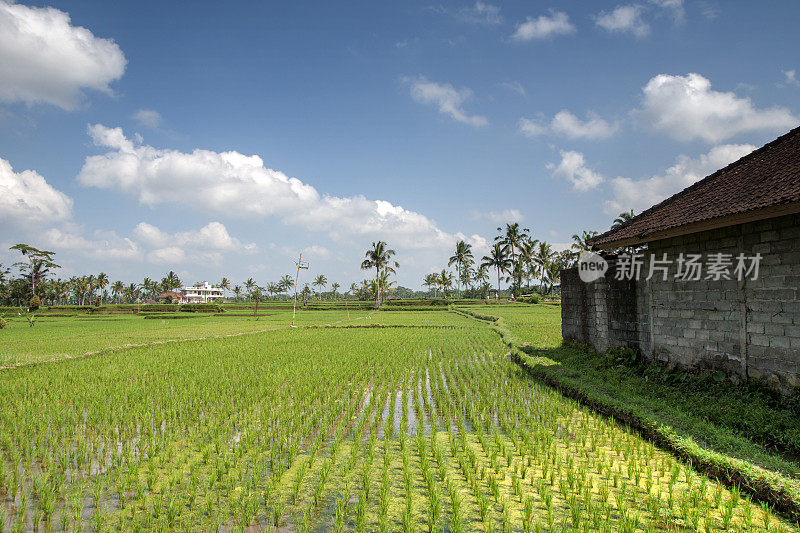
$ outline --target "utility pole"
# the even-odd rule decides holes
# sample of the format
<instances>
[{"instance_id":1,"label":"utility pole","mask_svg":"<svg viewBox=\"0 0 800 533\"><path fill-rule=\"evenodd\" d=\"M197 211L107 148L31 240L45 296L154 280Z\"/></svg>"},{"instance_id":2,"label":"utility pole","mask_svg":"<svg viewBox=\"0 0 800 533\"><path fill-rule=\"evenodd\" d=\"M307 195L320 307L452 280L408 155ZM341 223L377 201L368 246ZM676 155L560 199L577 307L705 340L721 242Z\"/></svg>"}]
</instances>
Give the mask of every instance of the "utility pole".
<instances>
[{"instance_id":1,"label":"utility pole","mask_svg":"<svg viewBox=\"0 0 800 533\"><path fill-rule=\"evenodd\" d=\"M297 292L299 280L299 273L301 269L308 269L309 267L308 262L302 261L302 254L301 252L299 258L296 263L297 267L295 283L294 289L294 301L292 321L291 327L295 327L296 304L297 300Z\"/></svg>"}]
</instances>

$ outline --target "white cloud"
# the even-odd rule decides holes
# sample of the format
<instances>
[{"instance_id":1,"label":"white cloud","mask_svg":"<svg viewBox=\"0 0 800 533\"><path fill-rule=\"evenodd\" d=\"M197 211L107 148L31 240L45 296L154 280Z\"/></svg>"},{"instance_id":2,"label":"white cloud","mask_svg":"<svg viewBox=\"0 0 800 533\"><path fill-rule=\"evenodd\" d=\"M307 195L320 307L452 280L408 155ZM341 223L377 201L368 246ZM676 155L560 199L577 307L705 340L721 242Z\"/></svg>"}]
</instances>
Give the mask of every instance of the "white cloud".
<instances>
[{"instance_id":1,"label":"white cloud","mask_svg":"<svg viewBox=\"0 0 800 533\"><path fill-rule=\"evenodd\" d=\"M800 80L797 79L796 74L797 74L795 69L786 70L781 72L784 74L784 84L787 85L796 85L794 86L800 85Z\"/></svg>"},{"instance_id":2,"label":"white cloud","mask_svg":"<svg viewBox=\"0 0 800 533\"><path fill-rule=\"evenodd\" d=\"M638 37L642 37L650 33L650 28L648 24L642 17L644 9L641 5L635 4L629 5L620 5L610 12L602 12L594 18L596 25L610 32L625 33L630 33Z\"/></svg>"},{"instance_id":3,"label":"white cloud","mask_svg":"<svg viewBox=\"0 0 800 533\"><path fill-rule=\"evenodd\" d=\"M526 96L527 94L525 87L521 83L514 81L509 82L502 82L500 85L519 94L522 96Z\"/></svg>"},{"instance_id":4,"label":"white cloud","mask_svg":"<svg viewBox=\"0 0 800 533\"><path fill-rule=\"evenodd\" d=\"M22 102L27 104L48 103L69 110L76 108L83 99L83 89L92 89L111 94L109 84L123 76L126 60L121 50L113 40L95 37L87 28L71 26L69 14L54 8L40 8L10 3L0 0L0 102Z\"/></svg>"},{"instance_id":5,"label":"white cloud","mask_svg":"<svg viewBox=\"0 0 800 533\"><path fill-rule=\"evenodd\" d=\"M551 163L547 165L548 169L552 170L553 177L564 179L572 185L573 189L579 192L585 192L595 188L604 181L603 176L587 167L585 161L583 154L575 151L565 151L560 151L561 157L561 162L557 165Z\"/></svg>"},{"instance_id":6,"label":"white cloud","mask_svg":"<svg viewBox=\"0 0 800 533\"><path fill-rule=\"evenodd\" d=\"M132 235L138 241L152 247L178 246L182 248L190 248L198 250L243 251L245 246L237 239L231 237L224 225L219 222L211 222L199 230L179 232L172 234L163 232L156 227L145 222L141 222L134 228ZM251 247L256 245L250 243Z\"/></svg>"},{"instance_id":7,"label":"white cloud","mask_svg":"<svg viewBox=\"0 0 800 533\"><path fill-rule=\"evenodd\" d=\"M608 214L615 214L632 209L638 212L656 204L754 150L755 146L744 144L739 145L727 144L714 147L707 153L695 159L683 155L678 158L675 164L667 169L663 174L640 180L633 180L629 178L618 177L611 180L614 198L605 202L604 209Z\"/></svg>"},{"instance_id":8,"label":"white cloud","mask_svg":"<svg viewBox=\"0 0 800 533\"><path fill-rule=\"evenodd\" d=\"M501 211L489 211L485 212L475 211L472 212L472 217L478 220L485 219L497 224L520 222L524 221L524 215L517 209L505 209Z\"/></svg>"},{"instance_id":9,"label":"white cloud","mask_svg":"<svg viewBox=\"0 0 800 533\"><path fill-rule=\"evenodd\" d=\"M162 118L159 112L154 110L144 109L139 109L133 116L134 119L142 125L154 129L159 127L161 123Z\"/></svg>"},{"instance_id":10,"label":"white cloud","mask_svg":"<svg viewBox=\"0 0 800 533\"><path fill-rule=\"evenodd\" d=\"M40 238L45 246L56 251L65 250L79 253L87 257L97 260L141 260L143 252L138 244L129 238L120 237L114 231L95 231L91 238L83 237L81 228L69 223L60 228L49 228L42 233Z\"/></svg>"},{"instance_id":11,"label":"white cloud","mask_svg":"<svg viewBox=\"0 0 800 533\"><path fill-rule=\"evenodd\" d=\"M525 118L521 118L518 122L517 126L520 133L528 137L532 137L547 134L549 130L549 126L540 120Z\"/></svg>"},{"instance_id":12,"label":"white cloud","mask_svg":"<svg viewBox=\"0 0 800 533\"><path fill-rule=\"evenodd\" d=\"M682 141L701 139L712 143L716 143L742 133L757 131L782 132L790 129L800 122L788 109L778 106L767 109L756 109L748 97L739 97L732 92L723 92L712 90L710 81L699 74L691 73L686 76L662 74L653 77L643 89L644 96L642 106L638 113L652 129L665 133L675 139Z\"/></svg>"},{"instance_id":13,"label":"white cloud","mask_svg":"<svg viewBox=\"0 0 800 533\"><path fill-rule=\"evenodd\" d=\"M485 3L481 1L477 1L474 6L462 8L459 12L459 18L466 22L480 24L486 24L493 25L500 24L503 20L500 14L500 8L495 5Z\"/></svg>"},{"instance_id":14,"label":"white cloud","mask_svg":"<svg viewBox=\"0 0 800 533\"><path fill-rule=\"evenodd\" d=\"M685 17L685 10L683 4L683 0L650 0L650 3L670 12L674 21L677 22L682 22Z\"/></svg>"},{"instance_id":15,"label":"white cloud","mask_svg":"<svg viewBox=\"0 0 800 533\"><path fill-rule=\"evenodd\" d=\"M171 246L154 250L147 254L147 261L151 263L168 264L179 264L185 262L187 258L187 256L184 250L176 246Z\"/></svg>"},{"instance_id":16,"label":"white cloud","mask_svg":"<svg viewBox=\"0 0 800 533\"><path fill-rule=\"evenodd\" d=\"M21 227L31 224L51 223L71 218L73 201L65 194L48 184L44 177L32 170L25 170L18 173L14 171L9 161L0 158L0 225L11 225Z\"/></svg>"},{"instance_id":17,"label":"white cloud","mask_svg":"<svg viewBox=\"0 0 800 533\"><path fill-rule=\"evenodd\" d=\"M469 115L463 110L462 106L465 101L472 97L472 91L467 88L458 90L449 84L441 84L429 81L422 76L411 82L410 93L413 99L420 103L438 106L440 113L447 115L457 121L477 127L488 125L488 121L485 117L478 115Z\"/></svg>"},{"instance_id":18,"label":"white cloud","mask_svg":"<svg viewBox=\"0 0 800 533\"><path fill-rule=\"evenodd\" d=\"M547 39L555 36L571 34L575 32L575 26L570 22L567 13L551 10L549 16L543 15L536 18L528 17L525 22L518 24L514 33L511 37L512 40L523 42L526 41Z\"/></svg>"},{"instance_id":19,"label":"white cloud","mask_svg":"<svg viewBox=\"0 0 800 533\"><path fill-rule=\"evenodd\" d=\"M589 139L594 140L608 138L614 135L618 129L618 124L608 122L593 112L588 112L586 120L582 121L568 110L560 110L553 118L548 125L542 120L523 118L518 121L518 130L524 135L530 137L541 135L551 132L572 139Z\"/></svg>"},{"instance_id":20,"label":"white cloud","mask_svg":"<svg viewBox=\"0 0 800 533\"><path fill-rule=\"evenodd\" d=\"M325 259L330 258L331 254L330 250L329 250L323 246L317 245L313 245L303 249L302 252L307 258L316 258Z\"/></svg>"},{"instance_id":21,"label":"white cloud","mask_svg":"<svg viewBox=\"0 0 800 533\"><path fill-rule=\"evenodd\" d=\"M156 226L141 221L131 232L130 237L122 237L112 231L95 231L87 237L80 226L69 223L57 228L51 228L43 232L41 239L50 248L75 252L94 259L111 260L134 260L162 264L166 263L207 262L219 263L226 253L253 253L258 250L255 243L243 244L238 239L231 237L224 225L219 222L211 222L198 230L192 230L173 233L164 232Z\"/></svg>"},{"instance_id":22,"label":"white cloud","mask_svg":"<svg viewBox=\"0 0 800 533\"><path fill-rule=\"evenodd\" d=\"M362 243L367 240L379 238L391 242L393 246L415 249L428 248L432 249L447 248L458 239L477 241L478 237L444 232L429 217L382 200L370 200L362 196L344 197L322 195L313 187L273 169L267 168L259 156L247 156L235 151L219 152L197 149L190 153L136 144L126 137L121 129L95 125L88 128L96 145L110 149L107 153L87 158L77 180L84 185L107 189L117 189L136 197L140 202L149 206L164 204L182 205L190 209L222 215L249 218L279 217L285 224L298 226L309 231L325 232L335 240Z\"/></svg>"}]
</instances>

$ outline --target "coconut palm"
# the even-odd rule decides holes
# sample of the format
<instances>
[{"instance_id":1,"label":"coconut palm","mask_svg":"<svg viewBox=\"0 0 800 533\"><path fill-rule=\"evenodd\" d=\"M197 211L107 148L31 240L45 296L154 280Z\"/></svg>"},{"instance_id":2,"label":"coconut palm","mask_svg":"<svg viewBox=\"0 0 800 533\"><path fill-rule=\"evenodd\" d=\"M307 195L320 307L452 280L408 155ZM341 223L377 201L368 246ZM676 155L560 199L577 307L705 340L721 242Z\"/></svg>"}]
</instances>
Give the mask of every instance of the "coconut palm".
<instances>
[{"instance_id":1,"label":"coconut palm","mask_svg":"<svg viewBox=\"0 0 800 533\"><path fill-rule=\"evenodd\" d=\"M244 283L246 293L250 295L252 295L256 286L256 281L252 278L248 278Z\"/></svg>"},{"instance_id":2,"label":"coconut palm","mask_svg":"<svg viewBox=\"0 0 800 533\"><path fill-rule=\"evenodd\" d=\"M266 292L270 295L271 299L272 295L276 294L280 292L280 288L278 284L273 282L268 282L265 287Z\"/></svg>"},{"instance_id":3,"label":"coconut palm","mask_svg":"<svg viewBox=\"0 0 800 533\"><path fill-rule=\"evenodd\" d=\"M337 294L338 294L338 290L341 286L338 282L334 282L331 286L332 286L333 297L336 298Z\"/></svg>"},{"instance_id":4,"label":"coconut palm","mask_svg":"<svg viewBox=\"0 0 800 533\"><path fill-rule=\"evenodd\" d=\"M231 284L227 277L223 277L219 284L219 286L223 291L232 289L231 288Z\"/></svg>"},{"instance_id":5,"label":"coconut palm","mask_svg":"<svg viewBox=\"0 0 800 533\"><path fill-rule=\"evenodd\" d=\"M282 276L278 283L281 288L282 292L288 292L294 287L295 283L294 279L291 275L287 274Z\"/></svg>"},{"instance_id":6,"label":"coconut palm","mask_svg":"<svg viewBox=\"0 0 800 533\"><path fill-rule=\"evenodd\" d=\"M242 293L242 287L239 285L235 285L233 288L233 292L237 300L239 299Z\"/></svg>"},{"instance_id":7,"label":"coconut palm","mask_svg":"<svg viewBox=\"0 0 800 533\"><path fill-rule=\"evenodd\" d=\"M366 270L376 268L375 286L380 288L379 278L382 271L392 273L396 273L395 268L399 268L399 263L390 259L397 253L392 249L388 249L386 242L382 241L372 242L372 249L366 251L364 260L361 265L361 269ZM375 293L376 301L376 306L380 306L380 290Z\"/></svg>"},{"instance_id":8,"label":"coconut palm","mask_svg":"<svg viewBox=\"0 0 800 533\"><path fill-rule=\"evenodd\" d=\"M507 246L510 252L508 257L512 264L512 268L510 272L512 274L513 282L512 286L516 286L517 292L521 285L521 281L523 270L519 264L520 260L519 254L521 246L525 240L529 238L530 229L520 227L519 223L506 224L505 228L499 227L496 229L502 233L494 239L495 241Z\"/></svg>"},{"instance_id":9,"label":"coconut palm","mask_svg":"<svg viewBox=\"0 0 800 533\"><path fill-rule=\"evenodd\" d=\"M163 291L171 291L178 288L182 287L182 282L174 271L169 271L166 276L162 279L161 283Z\"/></svg>"},{"instance_id":10,"label":"coconut palm","mask_svg":"<svg viewBox=\"0 0 800 533\"><path fill-rule=\"evenodd\" d=\"M423 286L430 288L429 289L433 289L434 293L434 299L436 296L436 291L439 285L438 275L435 273L431 273L424 276Z\"/></svg>"},{"instance_id":11,"label":"coconut palm","mask_svg":"<svg viewBox=\"0 0 800 533\"><path fill-rule=\"evenodd\" d=\"M540 268L540 275L543 285L552 280L553 267L551 263L555 255L550 244L545 242L540 242L533 260Z\"/></svg>"},{"instance_id":12,"label":"coconut palm","mask_svg":"<svg viewBox=\"0 0 800 533\"><path fill-rule=\"evenodd\" d=\"M387 270L382 270L378 277L375 281L370 281L371 290L375 293L379 295L386 294L394 290L393 287L396 283L395 281L390 281L391 273Z\"/></svg>"},{"instance_id":13,"label":"coconut palm","mask_svg":"<svg viewBox=\"0 0 800 533\"><path fill-rule=\"evenodd\" d=\"M115 300L119 303L119 297L123 292L125 287L123 281L116 281L111 285L112 294Z\"/></svg>"},{"instance_id":14,"label":"coconut palm","mask_svg":"<svg viewBox=\"0 0 800 533\"><path fill-rule=\"evenodd\" d=\"M497 274L497 290L499 296L501 274L509 271L512 265L512 263L508 255L508 246L504 245L499 242L496 242L490 251L489 255L483 256L482 260L481 267L494 268Z\"/></svg>"},{"instance_id":15,"label":"coconut palm","mask_svg":"<svg viewBox=\"0 0 800 533\"><path fill-rule=\"evenodd\" d=\"M614 219L611 229L616 229L635 217L633 209L629 211L620 213L619 216Z\"/></svg>"},{"instance_id":16,"label":"coconut palm","mask_svg":"<svg viewBox=\"0 0 800 533\"><path fill-rule=\"evenodd\" d=\"M592 246L589 242L593 237L597 236L598 233L594 231L588 231L584 230L581 234L573 234L572 238L574 242L572 244L570 248L576 253L578 254L584 251L591 251Z\"/></svg>"},{"instance_id":17,"label":"coconut palm","mask_svg":"<svg viewBox=\"0 0 800 533\"><path fill-rule=\"evenodd\" d=\"M456 263L456 279L458 287L458 293L460 298L461 290L461 282L464 277L464 269L470 266L474 262L474 258L471 245L462 240L456 243L456 247L454 255L449 258L448 265L449 267Z\"/></svg>"},{"instance_id":18,"label":"coconut palm","mask_svg":"<svg viewBox=\"0 0 800 533\"><path fill-rule=\"evenodd\" d=\"M315 279L312 284L313 286L322 288L321 289L319 293L321 299L322 293L324 289L327 284L327 279L325 275L319 274Z\"/></svg>"},{"instance_id":19,"label":"coconut palm","mask_svg":"<svg viewBox=\"0 0 800 533\"><path fill-rule=\"evenodd\" d=\"M443 293L444 298L447 299L447 292L449 288L452 288L453 279L453 275L447 271L443 269L437 276L439 282L439 286Z\"/></svg>"}]
</instances>

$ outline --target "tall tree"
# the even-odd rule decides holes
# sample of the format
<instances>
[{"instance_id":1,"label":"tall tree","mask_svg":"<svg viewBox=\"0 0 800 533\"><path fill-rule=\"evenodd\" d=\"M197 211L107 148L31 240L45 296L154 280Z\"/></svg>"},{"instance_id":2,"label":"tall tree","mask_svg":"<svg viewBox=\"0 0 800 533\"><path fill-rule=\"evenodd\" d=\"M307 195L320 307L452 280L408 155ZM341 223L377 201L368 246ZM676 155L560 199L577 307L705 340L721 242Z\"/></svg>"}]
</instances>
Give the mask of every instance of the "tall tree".
<instances>
[{"instance_id":1,"label":"tall tree","mask_svg":"<svg viewBox=\"0 0 800 533\"><path fill-rule=\"evenodd\" d=\"M449 267L456 263L456 276L458 287L458 293L460 298L461 292L461 282L464 276L464 269L470 266L474 262L474 258L471 245L462 240L456 243L456 247L454 255L449 258L448 265Z\"/></svg>"},{"instance_id":2,"label":"tall tree","mask_svg":"<svg viewBox=\"0 0 800 533\"><path fill-rule=\"evenodd\" d=\"M182 286L182 282L174 271L169 271L166 276L162 279L161 283L163 291L172 291Z\"/></svg>"},{"instance_id":3,"label":"tall tree","mask_svg":"<svg viewBox=\"0 0 800 533\"><path fill-rule=\"evenodd\" d=\"M379 277L382 271L392 273L396 273L395 268L399 268L399 262L390 260L396 253L393 249L389 249L384 241L372 242L372 249L366 251L364 260L361 265L361 269L366 270L374 268L376 271L375 286L380 289ZM377 290L375 295L376 299L376 306L380 306L380 290Z\"/></svg>"},{"instance_id":4,"label":"tall tree","mask_svg":"<svg viewBox=\"0 0 800 533\"><path fill-rule=\"evenodd\" d=\"M434 299L436 296L436 291L439 285L438 275L435 273L429 273L424 278L423 285L434 291Z\"/></svg>"},{"instance_id":5,"label":"tall tree","mask_svg":"<svg viewBox=\"0 0 800 533\"><path fill-rule=\"evenodd\" d=\"M547 283L552 281L553 267L551 263L555 254L554 253L550 244L546 242L540 242L535 255L534 260L540 267L540 272L542 283L546 285Z\"/></svg>"},{"instance_id":6,"label":"tall tree","mask_svg":"<svg viewBox=\"0 0 800 533\"><path fill-rule=\"evenodd\" d=\"M514 223L510 224L506 224L505 228L499 227L496 229L502 233L496 237L495 241L507 246L509 250L509 259L512 263L512 267L510 271L513 279L512 287L517 294L519 290L523 271L520 262L519 252L522 244L529 236L530 229L520 227L519 223Z\"/></svg>"},{"instance_id":7,"label":"tall tree","mask_svg":"<svg viewBox=\"0 0 800 533\"><path fill-rule=\"evenodd\" d=\"M496 242L490 251L489 255L483 256L482 260L481 267L494 268L497 274L497 287L498 295L499 297L501 272L502 273L508 272L511 267L512 263L508 255L508 246L500 243L501 242Z\"/></svg>"},{"instance_id":8,"label":"tall tree","mask_svg":"<svg viewBox=\"0 0 800 533\"><path fill-rule=\"evenodd\" d=\"M320 300L322 297L322 293L324 289L327 284L327 277L321 274L317 276L313 282L313 286L321 288L320 293L319 291L320 296Z\"/></svg>"},{"instance_id":9,"label":"tall tree","mask_svg":"<svg viewBox=\"0 0 800 533\"><path fill-rule=\"evenodd\" d=\"M447 292L449 288L452 288L453 276L447 271L443 269L437 276L438 282L439 280L439 285L443 293L444 298L447 299Z\"/></svg>"},{"instance_id":10,"label":"tall tree","mask_svg":"<svg viewBox=\"0 0 800 533\"><path fill-rule=\"evenodd\" d=\"M118 280L111 286L113 296L116 302L120 304L119 300L125 289L125 286L123 282Z\"/></svg>"},{"instance_id":11,"label":"tall tree","mask_svg":"<svg viewBox=\"0 0 800 533\"><path fill-rule=\"evenodd\" d=\"M338 290L341 286L338 282L334 282L331 286L332 286L333 297L336 298L338 294Z\"/></svg>"},{"instance_id":12,"label":"tall tree","mask_svg":"<svg viewBox=\"0 0 800 533\"><path fill-rule=\"evenodd\" d=\"M280 279L279 284L281 287L282 291L287 292L287 293L293 288L295 283L294 278L290 274L286 274Z\"/></svg>"},{"instance_id":13,"label":"tall tree","mask_svg":"<svg viewBox=\"0 0 800 533\"><path fill-rule=\"evenodd\" d=\"M231 288L231 284L227 277L223 277L220 282L219 286L223 291L230 290Z\"/></svg>"},{"instance_id":14,"label":"tall tree","mask_svg":"<svg viewBox=\"0 0 800 533\"><path fill-rule=\"evenodd\" d=\"M19 268L30 285L30 292L31 296L36 295L36 282L43 283L50 271L61 267L53 261L54 252L43 250L24 244L20 243L10 247L10 250L15 250L20 252L27 262L18 262L13 265Z\"/></svg>"}]
</instances>

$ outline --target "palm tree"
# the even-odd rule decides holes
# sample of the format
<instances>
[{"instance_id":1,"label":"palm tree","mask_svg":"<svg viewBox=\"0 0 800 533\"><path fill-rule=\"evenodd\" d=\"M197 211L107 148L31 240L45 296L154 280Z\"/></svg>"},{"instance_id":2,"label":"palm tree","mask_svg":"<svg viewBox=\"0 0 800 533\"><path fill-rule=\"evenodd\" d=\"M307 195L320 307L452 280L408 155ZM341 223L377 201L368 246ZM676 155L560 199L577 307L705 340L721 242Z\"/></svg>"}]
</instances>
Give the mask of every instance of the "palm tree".
<instances>
[{"instance_id":1,"label":"palm tree","mask_svg":"<svg viewBox=\"0 0 800 533\"><path fill-rule=\"evenodd\" d=\"M102 291L105 287L109 285L109 279L107 274L102 272L97 275L95 282L98 289Z\"/></svg>"},{"instance_id":2,"label":"palm tree","mask_svg":"<svg viewBox=\"0 0 800 533\"><path fill-rule=\"evenodd\" d=\"M437 276L438 282L439 280L439 285L443 292L444 298L447 299L447 292L448 288L452 288L453 277L450 273L443 269Z\"/></svg>"},{"instance_id":3,"label":"palm tree","mask_svg":"<svg viewBox=\"0 0 800 533\"><path fill-rule=\"evenodd\" d=\"M244 282L245 289L248 294L252 296L252 295L256 286L256 284L253 278L249 278Z\"/></svg>"},{"instance_id":4,"label":"palm tree","mask_svg":"<svg viewBox=\"0 0 800 533\"><path fill-rule=\"evenodd\" d=\"M355 298L358 298L359 288L359 286L355 283L351 283L350 287L348 292Z\"/></svg>"},{"instance_id":5,"label":"palm tree","mask_svg":"<svg viewBox=\"0 0 800 533\"><path fill-rule=\"evenodd\" d=\"M540 242L536 239L531 239L530 237L526 237L520 244L520 260L518 263L518 268L520 268L520 273L524 273L529 285L530 283L530 278L536 275L537 268L533 258L535 254L536 245Z\"/></svg>"},{"instance_id":6,"label":"palm tree","mask_svg":"<svg viewBox=\"0 0 800 533\"><path fill-rule=\"evenodd\" d=\"M265 288L268 294L272 297L272 295L277 293L281 290L278 284L273 282L268 282Z\"/></svg>"},{"instance_id":7,"label":"palm tree","mask_svg":"<svg viewBox=\"0 0 800 533\"><path fill-rule=\"evenodd\" d=\"M182 287L182 282L174 271L169 271L166 276L162 279L161 284L164 291L171 291L178 288Z\"/></svg>"},{"instance_id":8,"label":"palm tree","mask_svg":"<svg viewBox=\"0 0 800 533\"><path fill-rule=\"evenodd\" d=\"M126 286L123 292L126 300L132 303L138 298L139 294L139 288L135 283L131 283L127 286Z\"/></svg>"},{"instance_id":9,"label":"palm tree","mask_svg":"<svg viewBox=\"0 0 800 533\"><path fill-rule=\"evenodd\" d=\"M374 293L379 294L385 294L394 290L393 286L397 282L389 280L391 275L389 271L384 269L380 273L378 277L375 281L371 281L370 284Z\"/></svg>"},{"instance_id":10,"label":"palm tree","mask_svg":"<svg viewBox=\"0 0 800 533\"><path fill-rule=\"evenodd\" d=\"M552 260L555 254L550 244L545 242L540 242L534 260L540 267L540 272L543 285L549 280L552 280Z\"/></svg>"},{"instance_id":11,"label":"palm tree","mask_svg":"<svg viewBox=\"0 0 800 533\"><path fill-rule=\"evenodd\" d=\"M233 292L237 300L239 299L242 293L242 287L239 285L235 285L233 288Z\"/></svg>"},{"instance_id":12,"label":"palm tree","mask_svg":"<svg viewBox=\"0 0 800 533\"><path fill-rule=\"evenodd\" d=\"M338 291L338 290L341 286L338 282L334 282L332 285L332 290L334 299L336 298Z\"/></svg>"},{"instance_id":13,"label":"palm tree","mask_svg":"<svg viewBox=\"0 0 800 533\"><path fill-rule=\"evenodd\" d=\"M283 291L288 293L294 286L295 282L291 275L287 274L280 279L278 283L282 290Z\"/></svg>"},{"instance_id":14,"label":"palm tree","mask_svg":"<svg viewBox=\"0 0 800 533\"><path fill-rule=\"evenodd\" d=\"M124 289L124 283L121 281L116 281L111 287L112 293L115 299L119 304L119 296L123 293Z\"/></svg>"},{"instance_id":15,"label":"palm tree","mask_svg":"<svg viewBox=\"0 0 800 533\"><path fill-rule=\"evenodd\" d=\"M460 298L461 292L461 281L464 276L464 269L473 263L474 259L471 245L462 240L457 242L454 255L449 258L448 266L452 266L455 262L456 266L456 278L458 286L458 293Z\"/></svg>"},{"instance_id":16,"label":"palm tree","mask_svg":"<svg viewBox=\"0 0 800 533\"><path fill-rule=\"evenodd\" d=\"M508 255L508 246L504 245L499 242L496 242L490 251L489 255L483 257L482 260L481 267L493 268L496 269L497 275L497 287L498 295L499 297L500 285L500 281L501 273L508 272L511 267L512 263Z\"/></svg>"},{"instance_id":17,"label":"palm tree","mask_svg":"<svg viewBox=\"0 0 800 533\"><path fill-rule=\"evenodd\" d=\"M313 283L313 286L317 287L321 287L320 293L320 299L322 296L322 292L327 284L327 279L324 275L320 274L315 279Z\"/></svg>"},{"instance_id":18,"label":"palm tree","mask_svg":"<svg viewBox=\"0 0 800 533\"><path fill-rule=\"evenodd\" d=\"M591 251L592 247L589 241L599 233L592 231L588 231L584 230L581 234L573 234L572 238L574 242L571 246L571 249L577 254L578 254L584 251Z\"/></svg>"},{"instance_id":19,"label":"palm tree","mask_svg":"<svg viewBox=\"0 0 800 533\"><path fill-rule=\"evenodd\" d=\"M223 277L219 284L219 286L223 291L232 289L231 288L231 284L227 277Z\"/></svg>"},{"instance_id":20,"label":"palm tree","mask_svg":"<svg viewBox=\"0 0 800 533\"><path fill-rule=\"evenodd\" d=\"M399 268L399 263L396 261L391 261L391 257L397 253L393 249L387 249L387 244L384 241L372 242L372 249L366 251L364 260L361 265L361 269L366 270L376 268L375 286L380 289L379 277L382 271L386 271L390 273L396 273L395 268ZM376 292L376 306L380 306L380 290ZM394 268L390 265L394 264Z\"/></svg>"},{"instance_id":21,"label":"palm tree","mask_svg":"<svg viewBox=\"0 0 800 533\"><path fill-rule=\"evenodd\" d=\"M633 209L629 211L620 213L618 217L614 219L611 229L616 229L635 217Z\"/></svg>"},{"instance_id":22,"label":"palm tree","mask_svg":"<svg viewBox=\"0 0 800 533\"><path fill-rule=\"evenodd\" d=\"M517 292L521 285L522 270L519 264L519 251L523 243L529 236L530 229L520 227L519 223L512 224L506 224L505 228L499 227L496 229L502 234L495 238L495 241L505 245L509 248L510 252L509 258L512 263L512 268L513 286L516 286Z\"/></svg>"},{"instance_id":23,"label":"palm tree","mask_svg":"<svg viewBox=\"0 0 800 533\"><path fill-rule=\"evenodd\" d=\"M142 282L141 286L146 296L153 297L158 284L148 277L145 277Z\"/></svg>"},{"instance_id":24,"label":"palm tree","mask_svg":"<svg viewBox=\"0 0 800 533\"><path fill-rule=\"evenodd\" d=\"M424 278L423 285L434 291L434 299L436 296L436 290L439 285L439 281L437 273L429 273Z\"/></svg>"}]
</instances>

